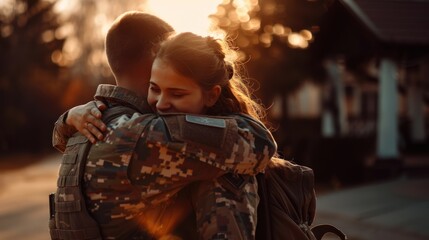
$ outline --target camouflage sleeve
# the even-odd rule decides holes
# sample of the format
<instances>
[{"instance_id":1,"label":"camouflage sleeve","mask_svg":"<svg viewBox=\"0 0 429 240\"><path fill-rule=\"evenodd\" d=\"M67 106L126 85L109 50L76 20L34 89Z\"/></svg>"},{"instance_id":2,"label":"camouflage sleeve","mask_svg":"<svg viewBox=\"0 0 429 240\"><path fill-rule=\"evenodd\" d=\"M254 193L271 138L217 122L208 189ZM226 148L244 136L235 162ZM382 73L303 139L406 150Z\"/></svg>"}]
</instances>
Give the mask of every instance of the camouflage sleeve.
<instances>
[{"instance_id":1,"label":"camouflage sleeve","mask_svg":"<svg viewBox=\"0 0 429 240\"><path fill-rule=\"evenodd\" d=\"M257 168L252 172L237 172L243 174L248 174L255 175L264 171L271 159L277 151L277 144L269 129L262 123L260 121L256 120L249 116L244 114L231 115L237 123L238 129L241 129L251 148L254 154L258 156L263 156L260 161L257 162ZM240 156L240 153L237 155Z\"/></svg>"},{"instance_id":2,"label":"camouflage sleeve","mask_svg":"<svg viewBox=\"0 0 429 240\"><path fill-rule=\"evenodd\" d=\"M166 133L170 138L165 140L164 144L180 143L184 143L184 148L182 152L185 156L196 159L225 171L241 174L247 174L254 175L264 171L270 159L276 151L277 146L269 130L261 123L249 117L242 115L236 115L229 117L220 117L188 115L168 115L162 117L163 122L153 124L164 124ZM150 142L157 142L162 144L153 132L149 131L146 139Z\"/></svg>"},{"instance_id":3,"label":"camouflage sleeve","mask_svg":"<svg viewBox=\"0 0 429 240\"><path fill-rule=\"evenodd\" d=\"M217 180L226 177L224 176L218 179L210 181L204 181L199 183L192 193L192 198L195 206L197 230L200 239L208 240L211 239L255 239L256 226L257 222L257 207L259 202L257 181L254 176L249 177L245 183L239 189L236 193L229 190Z\"/></svg>"},{"instance_id":4,"label":"camouflage sleeve","mask_svg":"<svg viewBox=\"0 0 429 240\"><path fill-rule=\"evenodd\" d=\"M141 216L139 222L143 222L151 226L155 226L162 221L162 228L155 228L162 232L154 233L154 235L166 237L166 235L178 237L176 239L199 239L204 240L219 239L236 239L251 240L255 239L255 235L257 222L257 207L259 202L259 198L257 192L258 188L258 184L254 176L245 176L246 180L244 184L232 191L219 180L225 177L223 176L219 178L206 181L200 181L189 185L178 192L177 197L173 197L171 201L151 207L143 211ZM231 174L230 177L238 177ZM151 213L155 213L153 218Z\"/></svg>"},{"instance_id":5,"label":"camouflage sleeve","mask_svg":"<svg viewBox=\"0 0 429 240\"><path fill-rule=\"evenodd\" d=\"M64 152L68 140L73 134L77 132L75 128L70 126L65 123L65 119L67 118L68 112L67 110L66 112L61 115L55 123L53 131L52 139L52 143L53 147L54 147L61 152Z\"/></svg>"},{"instance_id":6,"label":"camouflage sleeve","mask_svg":"<svg viewBox=\"0 0 429 240\"><path fill-rule=\"evenodd\" d=\"M269 131L262 125L257 124L251 125L245 120L231 118L186 117L190 115L169 115L152 119L144 124L141 136L136 145L134 155L130 162L129 174L132 182L141 186L145 197L155 196L159 199L160 193L167 193L171 195L175 191L188 184L197 181L212 180L227 172L253 175L264 171L265 167L276 150L276 145ZM146 122L147 118L144 114L141 118L141 122Z\"/></svg>"}]
</instances>

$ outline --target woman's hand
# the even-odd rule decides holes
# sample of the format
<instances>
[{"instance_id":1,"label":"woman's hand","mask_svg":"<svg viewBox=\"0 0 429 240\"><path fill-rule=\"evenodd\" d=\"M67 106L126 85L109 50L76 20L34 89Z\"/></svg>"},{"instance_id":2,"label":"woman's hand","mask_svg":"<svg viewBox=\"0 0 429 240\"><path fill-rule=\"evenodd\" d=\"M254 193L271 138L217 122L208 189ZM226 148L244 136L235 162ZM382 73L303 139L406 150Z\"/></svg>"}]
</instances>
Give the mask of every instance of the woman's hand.
<instances>
[{"instance_id":1,"label":"woman's hand","mask_svg":"<svg viewBox=\"0 0 429 240\"><path fill-rule=\"evenodd\" d=\"M107 107L103 102L99 101L91 101L86 104L77 106L69 110L68 115L66 119L66 124L75 127L77 131L78 131L88 138L92 143L95 143L97 139L102 141L103 137L103 132L107 129L106 125L101 120L102 115L101 111L105 110Z\"/></svg>"}]
</instances>

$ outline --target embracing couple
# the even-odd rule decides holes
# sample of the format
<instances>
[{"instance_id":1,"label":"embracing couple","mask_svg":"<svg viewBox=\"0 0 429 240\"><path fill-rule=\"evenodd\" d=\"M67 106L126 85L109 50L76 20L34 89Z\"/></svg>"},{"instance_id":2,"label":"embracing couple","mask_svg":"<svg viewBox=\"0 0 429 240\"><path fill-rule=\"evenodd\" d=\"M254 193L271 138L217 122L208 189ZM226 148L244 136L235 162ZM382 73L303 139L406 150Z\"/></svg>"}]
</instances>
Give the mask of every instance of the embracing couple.
<instances>
[{"instance_id":1,"label":"embracing couple","mask_svg":"<svg viewBox=\"0 0 429 240\"><path fill-rule=\"evenodd\" d=\"M52 199L52 213L50 221L51 239L255 239L259 198L256 175L263 172L276 152L276 144L270 132L262 123L263 109L249 94L249 90L238 74L236 63L229 60L229 54L233 54L227 43L222 40L185 33L175 35L172 27L157 17L141 12L127 12L117 18L108 31L105 42L108 61L116 80L116 86L101 84L97 90L94 101L72 108L61 116L56 123L53 134L53 145L64 153L59 173L57 190Z\"/></svg>"}]
</instances>

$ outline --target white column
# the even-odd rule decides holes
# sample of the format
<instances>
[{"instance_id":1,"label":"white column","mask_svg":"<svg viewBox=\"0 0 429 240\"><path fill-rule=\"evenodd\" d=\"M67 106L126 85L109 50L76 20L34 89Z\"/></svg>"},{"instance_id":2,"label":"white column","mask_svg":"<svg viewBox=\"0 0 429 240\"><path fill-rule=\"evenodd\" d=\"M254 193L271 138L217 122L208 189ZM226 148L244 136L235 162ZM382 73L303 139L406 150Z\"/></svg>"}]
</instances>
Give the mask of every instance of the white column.
<instances>
[{"instance_id":1,"label":"white column","mask_svg":"<svg viewBox=\"0 0 429 240\"><path fill-rule=\"evenodd\" d=\"M379 81L378 114L377 137L377 157L380 159L395 158L399 158L398 147L398 103L397 80L397 66L393 60L385 58L381 62L379 72Z\"/></svg>"},{"instance_id":2,"label":"white column","mask_svg":"<svg viewBox=\"0 0 429 240\"><path fill-rule=\"evenodd\" d=\"M329 76L334 85L338 109L338 118L340 134L343 135L347 134L348 130L348 125L346 109L345 97L345 93L343 81L343 66L337 61L328 61L327 64L327 68Z\"/></svg>"},{"instance_id":3,"label":"white column","mask_svg":"<svg viewBox=\"0 0 429 240\"><path fill-rule=\"evenodd\" d=\"M327 138L332 137L335 135L335 131L334 122L333 116L331 112L326 110L323 110L322 117L322 136Z\"/></svg>"},{"instance_id":4,"label":"white column","mask_svg":"<svg viewBox=\"0 0 429 240\"><path fill-rule=\"evenodd\" d=\"M329 82L325 84L322 92L320 101L322 102L322 111L321 128L322 136L326 138L329 138L335 136L335 122L334 117L332 111L327 105L329 105L325 102L329 101L330 95L334 93L333 92L331 86L332 82Z\"/></svg>"}]
</instances>

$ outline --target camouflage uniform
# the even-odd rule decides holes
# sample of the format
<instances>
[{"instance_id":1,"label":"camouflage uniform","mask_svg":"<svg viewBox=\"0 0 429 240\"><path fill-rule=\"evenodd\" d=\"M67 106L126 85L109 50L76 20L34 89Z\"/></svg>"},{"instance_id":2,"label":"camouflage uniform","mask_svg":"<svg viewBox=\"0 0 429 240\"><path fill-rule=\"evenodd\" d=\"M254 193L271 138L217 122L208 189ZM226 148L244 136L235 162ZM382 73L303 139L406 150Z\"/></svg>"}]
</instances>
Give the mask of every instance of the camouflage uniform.
<instances>
[{"instance_id":1,"label":"camouflage uniform","mask_svg":"<svg viewBox=\"0 0 429 240\"><path fill-rule=\"evenodd\" d=\"M224 187L226 186L218 179L200 182L195 195L192 197L196 207L197 225L199 236L203 239L255 239L256 219L257 208L259 200L257 183L253 176L248 176L248 180L244 181L242 186L234 191Z\"/></svg>"},{"instance_id":2,"label":"camouflage uniform","mask_svg":"<svg viewBox=\"0 0 429 240\"><path fill-rule=\"evenodd\" d=\"M112 86L102 85L97 89L96 99L102 100L110 105L119 104L128 104L141 111L130 117L122 116L108 123L108 131L104 140L93 145L88 155L84 178L88 209L99 224L104 238L109 239L151 239L148 235L154 238L182 237L189 240L189 233L180 233L180 226L195 213L199 239L253 239L256 225L257 187L254 175L264 170L270 158L276 150L276 145L269 131L261 124L243 115L237 115L226 117L206 117L178 114L158 116L149 113L146 103L127 90ZM66 140L73 131L67 128L61 117L54 127L53 145L61 150L65 149ZM186 188L191 194L186 194Z\"/></svg>"}]
</instances>

